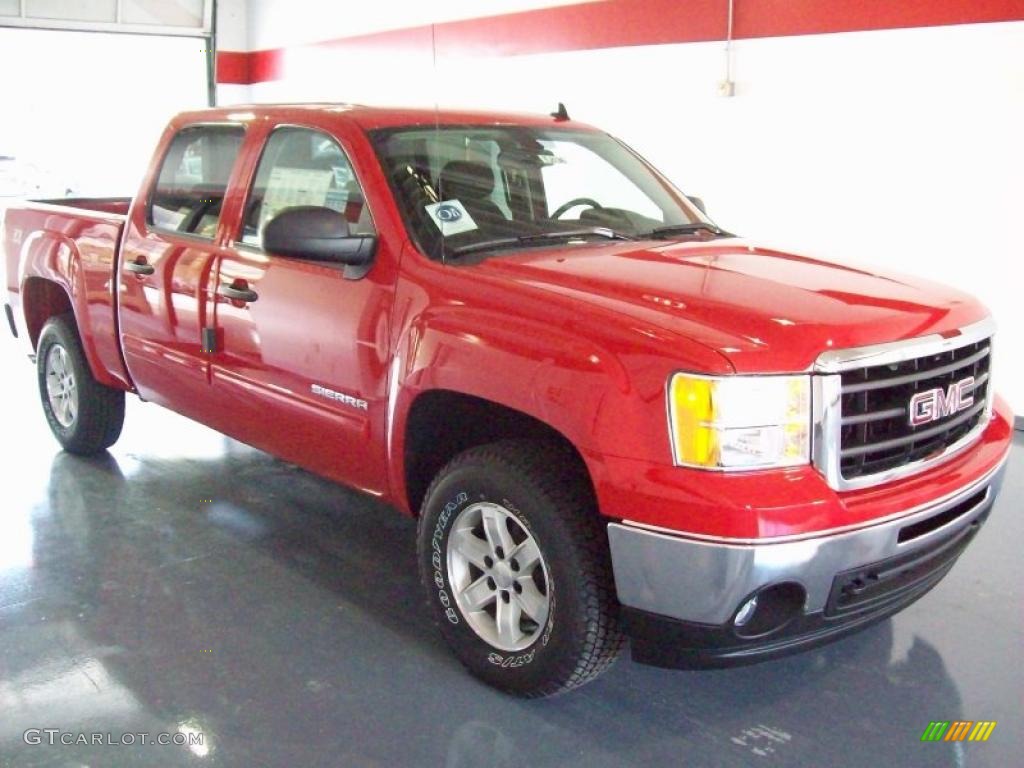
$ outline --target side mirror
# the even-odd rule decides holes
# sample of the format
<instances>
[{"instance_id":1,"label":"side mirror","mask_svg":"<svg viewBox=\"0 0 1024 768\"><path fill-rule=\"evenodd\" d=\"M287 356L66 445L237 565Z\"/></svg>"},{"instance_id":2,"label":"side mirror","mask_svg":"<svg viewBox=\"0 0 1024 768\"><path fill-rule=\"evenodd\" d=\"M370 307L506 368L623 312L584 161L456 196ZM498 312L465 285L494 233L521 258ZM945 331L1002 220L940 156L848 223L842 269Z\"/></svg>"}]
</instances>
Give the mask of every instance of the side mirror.
<instances>
[{"instance_id":1,"label":"side mirror","mask_svg":"<svg viewBox=\"0 0 1024 768\"><path fill-rule=\"evenodd\" d=\"M354 268L363 268L362 275L368 269L375 252L377 237L370 235L351 235L347 221L343 215L329 208L317 206L299 206L283 209L264 228L262 239L263 248L271 253L314 261L338 263ZM350 274L350 270L346 269L346 277L359 277L361 274Z\"/></svg>"},{"instance_id":2,"label":"side mirror","mask_svg":"<svg viewBox=\"0 0 1024 768\"><path fill-rule=\"evenodd\" d=\"M705 215L707 214L706 208L704 202L701 197L687 195L687 199L697 208Z\"/></svg>"}]
</instances>

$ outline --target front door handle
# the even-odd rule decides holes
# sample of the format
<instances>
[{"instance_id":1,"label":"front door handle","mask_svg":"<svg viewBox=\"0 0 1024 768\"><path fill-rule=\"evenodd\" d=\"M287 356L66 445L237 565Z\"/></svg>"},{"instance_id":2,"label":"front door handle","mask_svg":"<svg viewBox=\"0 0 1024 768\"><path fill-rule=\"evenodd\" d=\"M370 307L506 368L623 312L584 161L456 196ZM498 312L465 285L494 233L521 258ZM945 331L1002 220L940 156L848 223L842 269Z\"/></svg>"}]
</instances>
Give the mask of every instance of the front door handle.
<instances>
[{"instance_id":1,"label":"front door handle","mask_svg":"<svg viewBox=\"0 0 1024 768\"><path fill-rule=\"evenodd\" d=\"M222 284L218 290L219 295L234 301L247 302L255 302L258 298L258 294L254 291L248 288L244 282L240 284Z\"/></svg>"},{"instance_id":2,"label":"front door handle","mask_svg":"<svg viewBox=\"0 0 1024 768\"><path fill-rule=\"evenodd\" d=\"M125 261L124 266L125 270L141 276L151 275L155 272L155 268L151 265L147 263L144 256L139 256L133 261Z\"/></svg>"}]
</instances>

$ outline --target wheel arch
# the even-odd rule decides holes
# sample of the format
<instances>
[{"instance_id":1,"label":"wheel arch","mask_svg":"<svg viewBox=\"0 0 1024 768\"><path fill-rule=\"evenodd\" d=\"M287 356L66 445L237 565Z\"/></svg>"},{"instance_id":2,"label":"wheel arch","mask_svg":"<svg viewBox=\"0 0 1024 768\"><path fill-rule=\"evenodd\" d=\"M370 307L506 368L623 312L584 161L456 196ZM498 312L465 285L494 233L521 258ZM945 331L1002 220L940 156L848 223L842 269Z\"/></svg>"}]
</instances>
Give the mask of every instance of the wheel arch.
<instances>
[{"instance_id":1,"label":"wheel arch","mask_svg":"<svg viewBox=\"0 0 1024 768\"><path fill-rule=\"evenodd\" d=\"M42 276L30 275L25 278L21 286L22 300L22 308L27 335L33 352L37 351L42 330L51 318L65 315L69 315L82 344L84 354L91 373L96 380L104 385L119 389L127 389L124 383L112 377L100 361L95 346L95 341L87 328L83 328L81 324L82 309L76 305L66 282Z\"/></svg>"},{"instance_id":2,"label":"wheel arch","mask_svg":"<svg viewBox=\"0 0 1024 768\"><path fill-rule=\"evenodd\" d=\"M118 291L117 247L124 222L105 214L43 203L32 203L31 207L9 211L4 221L7 228L17 221L19 238L8 237L5 246L10 249L7 261L10 299L17 323L21 322L26 330L24 343L31 354L36 350L42 329L51 317L71 313L92 375L100 384L119 389L130 389L131 385L120 354L116 314Z\"/></svg>"},{"instance_id":3,"label":"wheel arch","mask_svg":"<svg viewBox=\"0 0 1024 768\"><path fill-rule=\"evenodd\" d=\"M585 479L592 497L596 499L592 477L583 454L574 442L556 428L529 413L488 399L449 389L432 389L418 393L411 403L406 416L401 461L404 493L401 499L411 514L418 515L425 494L433 478L454 457L470 448L507 439L539 440L558 447L566 457L567 469Z\"/></svg>"},{"instance_id":4,"label":"wheel arch","mask_svg":"<svg viewBox=\"0 0 1024 768\"><path fill-rule=\"evenodd\" d=\"M23 282L22 289L24 321L29 341L33 350L38 349L38 342L44 325L51 317L67 314L74 314L74 307L66 287L54 280L38 276L29 276Z\"/></svg>"}]
</instances>

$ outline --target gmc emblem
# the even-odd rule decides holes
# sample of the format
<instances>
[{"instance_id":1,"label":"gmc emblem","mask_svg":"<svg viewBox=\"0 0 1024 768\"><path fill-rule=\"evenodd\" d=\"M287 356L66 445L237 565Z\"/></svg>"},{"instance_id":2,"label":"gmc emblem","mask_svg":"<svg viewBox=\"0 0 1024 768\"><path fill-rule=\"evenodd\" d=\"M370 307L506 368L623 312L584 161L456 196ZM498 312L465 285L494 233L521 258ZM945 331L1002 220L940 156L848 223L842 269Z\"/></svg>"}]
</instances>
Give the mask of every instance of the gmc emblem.
<instances>
[{"instance_id":1,"label":"gmc emblem","mask_svg":"<svg viewBox=\"0 0 1024 768\"><path fill-rule=\"evenodd\" d=\"M972 375L950 385L947 390L936 388L915 394L909 402L909 422L912 427L917 427L947 417L971 406L974 402L973 391L976 380Z\"/></svg>"}]
</instances>

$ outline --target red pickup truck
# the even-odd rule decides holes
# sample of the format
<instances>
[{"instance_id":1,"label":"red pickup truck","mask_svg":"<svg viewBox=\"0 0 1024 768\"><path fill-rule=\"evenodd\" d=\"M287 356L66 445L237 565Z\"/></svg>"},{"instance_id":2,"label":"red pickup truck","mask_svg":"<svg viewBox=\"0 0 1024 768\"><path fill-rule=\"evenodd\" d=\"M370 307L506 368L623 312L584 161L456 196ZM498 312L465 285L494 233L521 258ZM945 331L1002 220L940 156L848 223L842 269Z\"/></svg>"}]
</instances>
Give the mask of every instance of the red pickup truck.
<instances>
[{"instance_id":1,"label":"red pickup truck","mask_svg":"<svg viewBox=\"0 0 1024 768\"><path fill-rule=\"evenodd\" d=\"M626 145L559 112L547 117L319 105L238 107L183 114L170 122L136 198L33 202L9 208L4 221L8 321L36 361L42 407L53 432L67 451L92 454L115 443L128 391L334 480L368 492L419 518L419 567L430 610L455 654L477 676L506 691L534 697L565 691L597 676L614 661L627 635L636 660L668 667L719 666L753 661L820 644L891 614L920 597L943 577L986 519L999 487L1011 436L1011 413L991 388L993 325L981 304L958 291L920 280L851 268L769 248L727 233Z\"/></svg>"}]
</instances>

